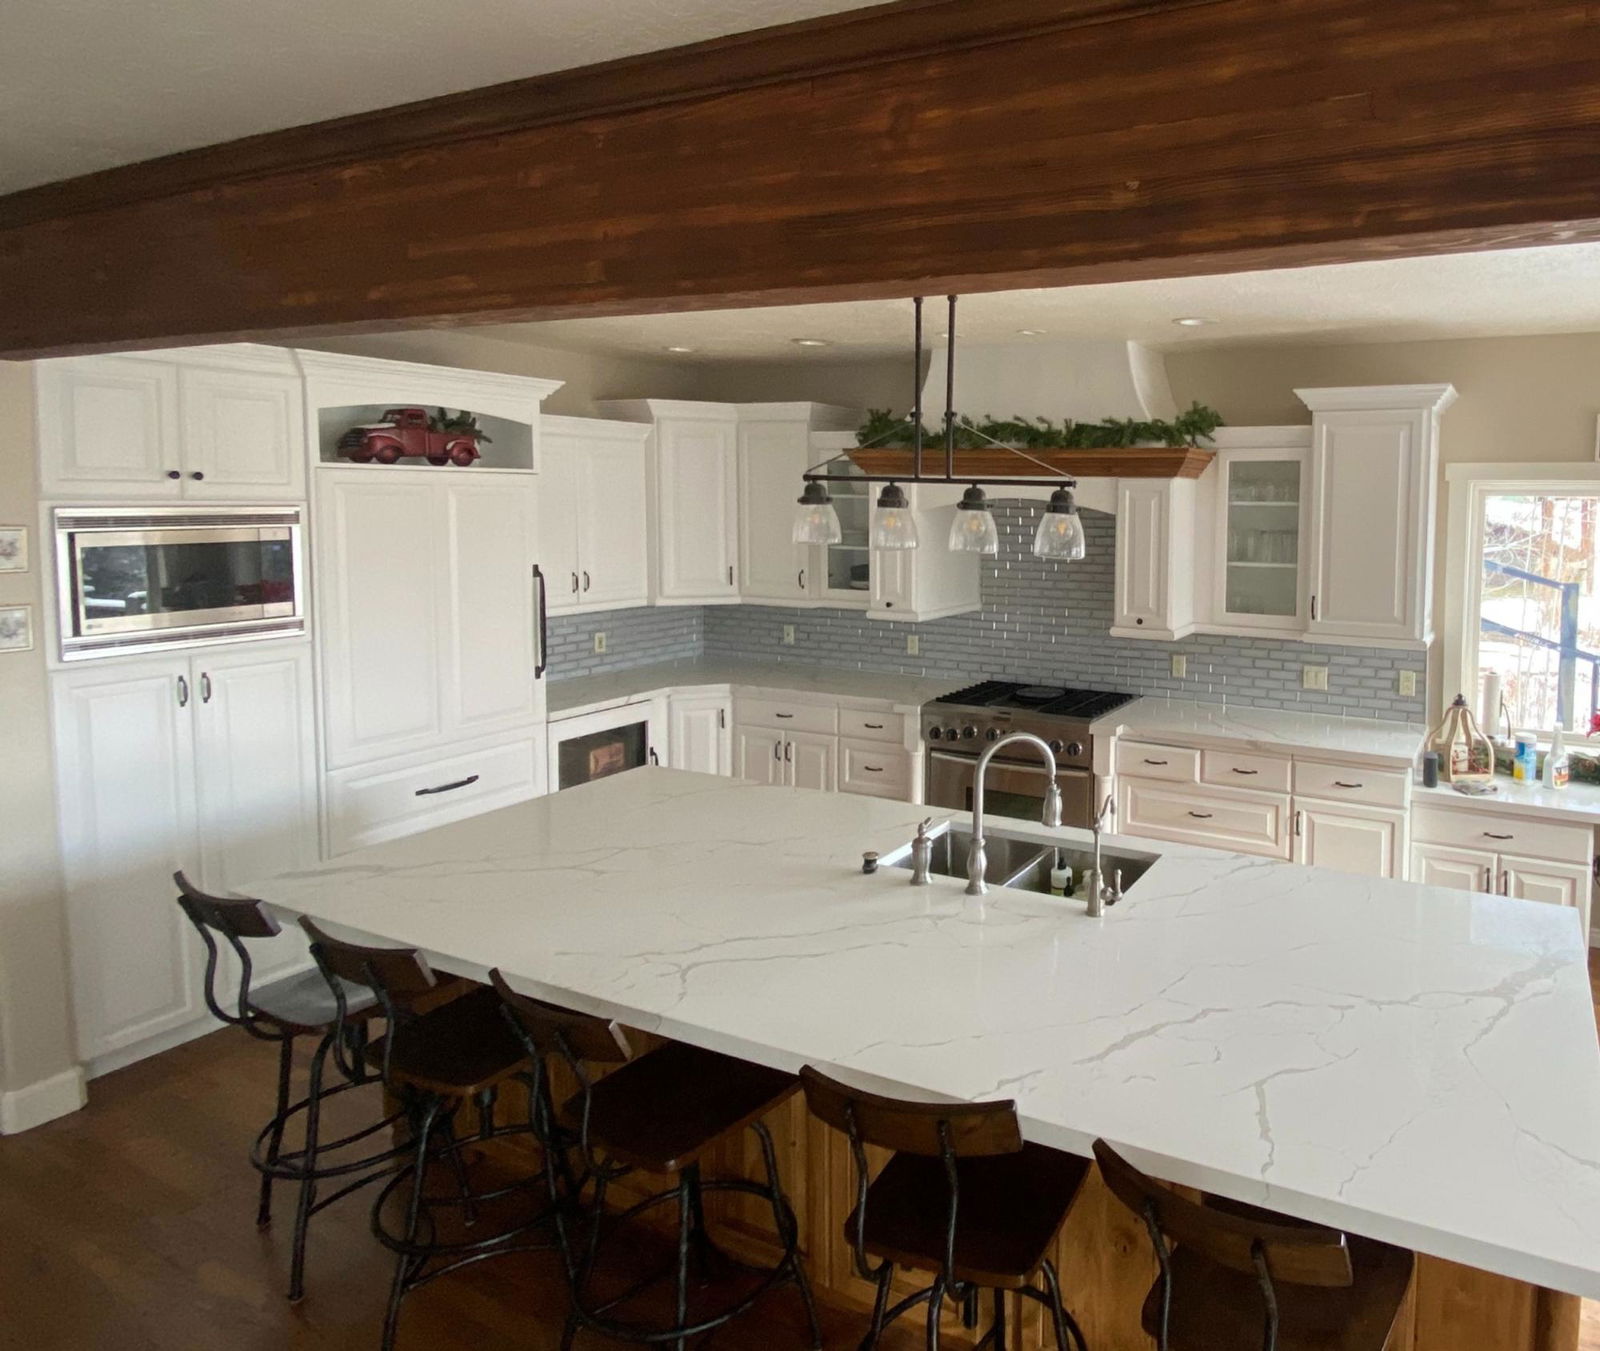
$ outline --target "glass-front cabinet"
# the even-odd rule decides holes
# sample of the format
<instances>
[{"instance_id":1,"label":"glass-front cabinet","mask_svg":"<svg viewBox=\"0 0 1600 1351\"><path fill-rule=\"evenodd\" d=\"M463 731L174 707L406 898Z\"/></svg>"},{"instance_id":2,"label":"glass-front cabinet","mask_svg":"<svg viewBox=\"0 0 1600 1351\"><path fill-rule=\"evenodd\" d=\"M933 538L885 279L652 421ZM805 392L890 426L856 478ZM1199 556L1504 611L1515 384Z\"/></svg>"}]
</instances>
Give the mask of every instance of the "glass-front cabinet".
<instances>
[{"instance_id":1,"label":"glass-front cabinet","mask_svg":"<svg viewBox=\"0 0 1600 1351\"><path fill-rule=\"evenodd\" d=\"M841 539L838 543L821 547L814 552L822 555L819 577L824 597L846 606L863 606L870 591L873 560L869 534L873 504L872 485L861 482L833 482L828 485L841 525ZM862 472L847 459L830 464L830 472L857 476Z\"/></svg>"},{"instance_id":2,"label":"glass-front cabinet","mask_svg":"<svg viewBox=\"0 0 1600 1351\"><path fill-rule=\"evenodd\" d=\"M1216 601L1217 618L1228 626L1295 629L1304 628L1305 588L1302 583L1302 543L1306 535L1307 455L1303 450L1240 450L1223 451L1219 457Z\"/></svg>"}]
</instances>

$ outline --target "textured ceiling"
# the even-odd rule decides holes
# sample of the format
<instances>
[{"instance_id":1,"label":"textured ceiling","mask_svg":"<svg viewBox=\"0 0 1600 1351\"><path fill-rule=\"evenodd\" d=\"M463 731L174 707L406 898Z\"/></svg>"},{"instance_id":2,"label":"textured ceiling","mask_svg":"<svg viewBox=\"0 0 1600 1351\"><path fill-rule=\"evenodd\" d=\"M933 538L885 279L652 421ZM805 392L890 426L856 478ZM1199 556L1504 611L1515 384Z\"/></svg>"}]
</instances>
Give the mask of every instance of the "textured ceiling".
<instances>
[{"instance_id":1,"label":"textured ceiling","mask_svg":"<svg viewBox=\"0 0 1600 1351\"><path fill-rule=\"evenodd\" d=\"M0 0L0 192L254 134L863 6L862 0L385 0Z\"/></svg>"},{"instance_id":2,"label":"textured ceiling","mask_svg":"<svg viewBox=\"0 0 1600 1351\"><path fill-rule=\"evenodd\" d=\"M1600 331L1600 245L1572 245L1249 273L972 295L960 302L959 335L969 341L1018 341L1025 329L1053 338L1100 337L1132 338L1163 349L1256 342L1351 342ZM911 334L910 301L845 303L497 326L486 331L530 343L594 351L659 354L669 346L693 347L701 360L766 359L886 354L906 350ZM942 332L943 304L930 304L928 332ZM798 348L795 338L824 338L829 348ZM1192 329L1173 325L1180 316L1215 321Z\"/></svg>"}]
</instances>

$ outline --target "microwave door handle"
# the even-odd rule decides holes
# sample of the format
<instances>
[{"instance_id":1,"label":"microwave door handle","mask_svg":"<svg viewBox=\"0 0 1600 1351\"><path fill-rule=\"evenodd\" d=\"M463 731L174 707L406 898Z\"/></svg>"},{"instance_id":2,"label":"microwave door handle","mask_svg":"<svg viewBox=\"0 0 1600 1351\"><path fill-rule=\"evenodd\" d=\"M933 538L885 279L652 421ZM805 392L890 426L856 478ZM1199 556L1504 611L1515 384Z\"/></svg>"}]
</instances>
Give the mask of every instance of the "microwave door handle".
<instances>
[{"instance_id":1,"label":"microwave door handle","mask_svg":"<svg viewBox=\"0 0 1600 1351\"><path fill-rule=\"evenodd\" d=\"M535 673L535 680L543 678L547 669L547 648L548 622L546 588L546 580L539 565L535 563L532 567L532 575L536 590L537 632L537 653Z\"/></svg>"}]
</instances>

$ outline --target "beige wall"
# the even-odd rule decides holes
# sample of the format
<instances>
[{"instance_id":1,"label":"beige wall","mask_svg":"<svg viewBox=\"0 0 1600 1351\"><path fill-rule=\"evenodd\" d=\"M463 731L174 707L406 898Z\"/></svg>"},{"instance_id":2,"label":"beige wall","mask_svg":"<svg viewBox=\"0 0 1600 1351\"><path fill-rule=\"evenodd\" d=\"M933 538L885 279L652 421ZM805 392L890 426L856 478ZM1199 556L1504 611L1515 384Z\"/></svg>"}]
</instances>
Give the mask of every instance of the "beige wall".
<instances>
[{"instance_id":1,"label":"beige wall","mask_svg":"<svg viewBox=\"0 0 1600 1351\"><path fill-rule=\"evenodd\" d=\"M39 632L30 653L0 654L0 925L0 1090L15 1091L70 1070L74 1062L66 977L65 929L53 804L54 796L43 642ZM0 423L7 431L0 443L0 524L29 526L31 567L26 574L0 573L0 605L30 604L38 630L42 603L39 560L43 543L38 536L31 380L28 366L0 361Z\"/></svg>"}]
</instances>

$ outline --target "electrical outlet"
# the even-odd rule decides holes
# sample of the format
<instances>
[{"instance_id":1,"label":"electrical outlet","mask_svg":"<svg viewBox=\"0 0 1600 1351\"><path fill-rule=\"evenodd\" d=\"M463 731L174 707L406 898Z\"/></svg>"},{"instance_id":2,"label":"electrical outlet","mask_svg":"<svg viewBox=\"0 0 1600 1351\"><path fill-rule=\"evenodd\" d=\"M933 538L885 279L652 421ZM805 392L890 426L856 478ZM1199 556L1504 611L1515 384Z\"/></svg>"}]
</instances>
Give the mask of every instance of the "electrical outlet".
<instances>
[{"instance_id":1,"label":"electrical outlet","mask_svg":"<svg viewBox=\"0 0 1600 1351\"><path fill-rule=\"evenodd\" d=\"M1399 673L1398 684L1398 693L1400 697L1416 697L1418 690L1418 673L1410 670L1403 670Z\"/></svg>"},{"instance_id":2,"label":"electrical outlet","mask_svg":"<svg viewBox=\"0 0 1600 1351\"><path fill-rule=\"evenodd\" d=\"M1304 665L1302 669L1302 686L1305 690L1326 692L1329 687L1328 683L1329 669L1326 665Z\"/></svg>"},{"instance_id":3,"label":"electrical outlet","mask_svg":"<svg viewBox=\"0 0 1600 1351\"><path fill-rule=\"evenodd\" d=\"M601 631L596 631L593 637L593 650L595 654L604 654L607 650L607 636L605 632Z\"/></svg>"},{"instance_id":4,"label":"electrical outlet","mask_svg":"<svg viewBox=\"0 0 1600 1351\"><path fill-rule=\"evenodd\" d=\"M1184 679L1187 675L1187 654L1175 653L1171 655L1171 677L1177 679Z\"/></svg>"},{"instance_id":5,"label":"electrical outlet","mask_svg":"<svg viewBox=\"0 0 1600 1351\"><path fill-rule=\"evenodd\" d=\"M906 653L913 656L920 654L920 637L913 633L906 636Z\"/></svg>"},{"instance_id":6,"label":"electrical outlet","mask_svg":"<svg viewBox=\"0 0 1600 1351\"><path fill-rule=\"evenodd\" d=\"M792 624L786 624L782 626L782 644L786 646L791 646L795 645L796 637L796 627Z\"/></svg>"}]
</instances>

